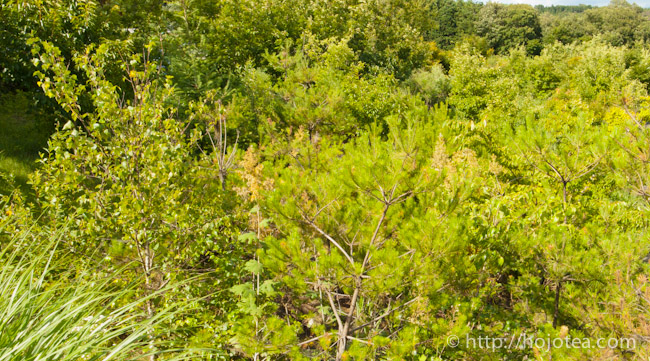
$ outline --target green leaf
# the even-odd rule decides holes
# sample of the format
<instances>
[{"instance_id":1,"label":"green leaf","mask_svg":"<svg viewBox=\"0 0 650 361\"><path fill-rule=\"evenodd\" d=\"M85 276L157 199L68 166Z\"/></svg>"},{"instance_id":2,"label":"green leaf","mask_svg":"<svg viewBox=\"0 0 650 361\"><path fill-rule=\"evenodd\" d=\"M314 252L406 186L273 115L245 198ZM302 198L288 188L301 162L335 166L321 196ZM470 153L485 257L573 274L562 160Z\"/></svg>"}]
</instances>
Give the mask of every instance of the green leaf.
<instances>
[{"instance_id":1,"label":"green leaf","mask_svg":"<svg viewBox=\"0 0 650 361\"><path fill-rule=\"evenodd\" d=\"M253 288L252 284L248 283L243 283L245 284L241 284L233 286L229 289L230 291L231 292L239 296L243 297L247 295L253 294Z\"/></svg>"},{"instance_id":2,"label":"green leaf","mask_svg":"<svg viewBox=\"0 0 650 361\"><path fill-rule=\"evenodd\" d=\"M74 128L74 123L71 121L67 121L69 122L66 122L62 129L65 130L69 130Z\"/></svg>"},{"instance_id":3,"label":"green leaf","mask_svg":"<svg viewBox=\"0 0 650 361\"><path fill-rule=\"evenodd\" d=\"M253 241L257 240L257 237L255 233L253 232L249 232L247 233L241 234L238 238L239 241L242 241L250 243Z\"/></svg>"},{"instance_id":4,"label":"green leaf","mask_svg":"<svg viewBox=\"0 0 650 361\"><path fill-rule=\"evenodd\" d=\"M273 288L274 282L270 280L265 280L260 286L259 291L260 293L270 297L275 295L276 293L275 289Z\"/></svg>"},{"instance_id":5,"label":"green leaf","mask_svg":"<svg viewBox=\"0 0 650 361\"><path fill-rule=\"evenodd\" d=\"M263 268L262 264L256 260L250 260L245 264L244 269L245 269L250 272L255 273L257 274L261 272Z\"/></svg>"}]
</instances>

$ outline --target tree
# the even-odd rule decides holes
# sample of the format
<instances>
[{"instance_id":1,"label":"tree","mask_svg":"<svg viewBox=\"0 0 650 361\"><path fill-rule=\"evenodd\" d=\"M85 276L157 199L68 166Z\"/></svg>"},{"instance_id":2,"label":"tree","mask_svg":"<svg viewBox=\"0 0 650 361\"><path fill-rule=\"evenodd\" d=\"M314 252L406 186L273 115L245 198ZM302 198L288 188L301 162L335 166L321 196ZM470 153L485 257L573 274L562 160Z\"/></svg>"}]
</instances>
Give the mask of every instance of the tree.
<instances>
[{"instance_id":1,"label":"tree","mask_svg":"<svg viewBox=\"0 0 650 361\"><path fill-rule=\"evenodd\" d=\"M424 70L424 69L414 72L409 80L409 84L414 91L418 93L423 97L426 104L431 107L436 104L445 100L449 94L451 86L448 76L444 72L442 66L438 64L429 70Z\"/></svg>"},{"instance_id":2,"label":"tree","mask_svg":"<svg viewBox=\"0 0 650 361\"><path fill-rule=\"evenodd\" d=\"M297 46L287 45L281 52L267 56L271 69L267 72L249 69L241 96L247 99L250 106L246 111L252 113L247 122L252 118L256 123L251 124L270 147L283 146L291 136L301 128L310 140L317 141L318 137L334 135L344 140L355 136L364 128L377 120L381 120L396 109L406 109L409 99L404 93L400 92L397 80L390 75L380 74L373 76L364 74L366 67L363 63L357 62L346 40L338 41L320 41L309 38ZM278 74L276 80L270 75L274 73Z\"/></svg>"},{"instance_id":3,"label":"tree","mask_svg":"<svg viewBox=\"0 0 650 361\"><path fill-rule=\"evenodd\" d=\"M593 26L592 34L600 34L611 44L617 46L631 44L636 41L647 41L650 37L650 23L643 16L643 9L635 4L631 4L623 0L614 0L608 6L596 8L588 10L584 13L588 22Z\"/></svg>"},{"instance_id":4,"label":"tree","mask_svg":"<svg viewBox=\"0 0 650 361\"><path fill-rule=\"evenodd\" d=\"M53 224L70 224L71 231L63 246L78 257L97 257L110 261L103 272L110 274L123 265L134 264L130 274L120 275L127 281L142 274L143 282L135 296L144 298L147 318L155 318L159 307L173 300L193 297L192 292L168 293L156 298L149 297L171 281L183 279L196 272L211 276L212 265L221 266L220 254L232 256L228 243L232 234L232 218L223 211L229 195L215 180L222 175L222 169L212 165L212 158L223 154L206 154L207 161L197 156L203 133L199 123L191 130L189 121L183 122L175 116L175 109L166 104L174 91L170 82L157 80L161 65L147 61L153 44L149 46L144 59L135 54L122 63L134 98L125 100L120 89L105 79L104 62L114 56L117 44L111 43L88 47L87 51L75 57L75 65L84 72L89 82L81 85L62 60L60 50L51 44L34 40L35 62L43 68L38 74L41 86L47 95L55 98L71 118L52 138L41 168L34 175L32 180L47 219ZM85 113L78 99L84 94L91 94L94 111ZM155 358L160 330L150 329L151 360ZM229 266L228 272L237 277L237 267ZM228 274L219 275L224 283L228 282ZM228 151L224 144L218 151ZM175 325L183 325L180 319Z\"/></svg>"},{"instance_id":5,"label":"tree","mask_svg":"<svg viewBox=\"0 0 650 361\"><path fill-rule=\"evenodd\" d=\"M403 116L390 117L387 138L382 140L381 129L375 126L346 144L325 136L316 142L309 141L303 131L295 135L293 154L264 161L267 176L275 180L272 190L263 193L262 209L271 217L275 231L261 241L260 260L269 285L283 296L280 304L270 304L262 285L258 296L253 292L247 302L257 303L256 312L251 311L249 321L243 322L238 340L243 353L265 355L288 353L292 358L309 357L345 359L388 357L403 358L412 352L421 352L442 344L449 329L442 330L429 312L439 307L443 310L455 301L438 297L436 291L450 281L444 271L447 263L441 261L449 250L445 244L462 230L455 215L458 204L471 194L474 184L467 172L470 166L465 161L474 159L470 150L461 149L451 158L442 138L436 136L445 119L444 111L440 110L436 119L442 121L434 125L427 114L426 106ZM260 329L274 329L276 333L291 334L278 341ZM448 308L444 317L453 323L463 316ZM463 322L459 321L452 328L460 333L463 329ZM289 164L284 168L266 167L278 163ZM434 154L428 145L438 143ZM243 302L247 294L238 289Z\"/></svg>"},{"instance_id":6,"label":"tree","mask_svg":"<svg viewBox=\"0 0 650 361\"><path fill-rule=\"evenodd\" d=\"M542 34L539 15L535 9L530 6L524 5L504 5L496 3L489 3L481 9L477 23L477 31L479 35L486 37L488 43L490 47L494 48L497 53L504 53L513 48L520 45L526 46L529 54L537 55L541 50L541 43L540 41Z\"/></svg>"},{"instance_id":7,"label":"tree","mask_svg":"<svg viewBox=\"0 0 650 361\"><path fill-rule=\"evenodd\" d=\"M388 1L371 0L352 7L351 16L352 22L349 28L349 45L358 56L359 60L367 64L372 68L386 69L399 79L406 79L412 71L429 63L433 57L432 46L423 40L423 35L432 33L435 23L431 21L435 16L435 11L424 1L419 0L415 1L394 0Z\"/></svg>"},{"instance_id":8,"label":"tree","mask_svg":"<svg viewBox=\"0 0 650 361\"><path fill-rule=\"evenodd\" d=\"M543 175L550 182L548 191L554 189L561 199L561 210L554 210L555 205L551 198L546 202L550 207L549 211L556 216L556 221L540 225L540 232L555 245L550 246L541 266L548 274L544 277L554 280L555 296L553 308L553 327L557 327L560 310L560 301L563 284L567 282L585 282L591 271L581 259L587 254L594 257L591 251L582 244L582 237L575 231L582 226L585 219L591 218L587 204L583 202L580 207L572 206L575 202L574 197L580 197L573 190L585 179L594 174L605 156L606 151L602 143L603 137L599 126L590 122L592 116L586 109L567 109L562 102L556 102L552 100L548 107L549 113L539 120L529 119L525 125L515 131L520 134L513 138L514 146L520 149L523 158L533 171Z\"/></svg>"},{"instance_id":9,"label":"tree","mask_svg":"<svg viewBox=\"0 0 650 361\"><path fill-rule=\"evenodd\" d=\"M464 44L459 47L451 58L451 68L449 74L451 86L451 91L449 99L449 103L457 113L460 118L478 120L481 112L486 109L490 101L490 93L498 74L498 68L487 63L486 59L475 50L470 48L468 44Z\"/></svg>"}]
</instances>

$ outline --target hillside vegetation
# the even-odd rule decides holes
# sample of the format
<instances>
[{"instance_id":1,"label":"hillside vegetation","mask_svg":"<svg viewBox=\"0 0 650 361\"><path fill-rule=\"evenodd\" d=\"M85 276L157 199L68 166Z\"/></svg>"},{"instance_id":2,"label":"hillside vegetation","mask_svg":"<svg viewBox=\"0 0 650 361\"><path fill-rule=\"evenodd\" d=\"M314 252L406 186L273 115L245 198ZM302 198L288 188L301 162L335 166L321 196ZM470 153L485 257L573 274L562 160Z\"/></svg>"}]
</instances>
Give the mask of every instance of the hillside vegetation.
<instances>
[{"instance_id":1,"label":"hillside vegetation","mask_svg":"<svg viewBox=\"0 0 650 361\"><path fill-rule=\"evenodd\" d=\"M0 360L530 360L647 360L650 356L650 243L648 235L650 207L650 19L645 9L617 0L606 7L501 5L449 0L169 0L1 0L0 19ZM545 343L511 344L524 338ZM583 347L566 346L578 338Z\"/></svg>"}]
</instances>

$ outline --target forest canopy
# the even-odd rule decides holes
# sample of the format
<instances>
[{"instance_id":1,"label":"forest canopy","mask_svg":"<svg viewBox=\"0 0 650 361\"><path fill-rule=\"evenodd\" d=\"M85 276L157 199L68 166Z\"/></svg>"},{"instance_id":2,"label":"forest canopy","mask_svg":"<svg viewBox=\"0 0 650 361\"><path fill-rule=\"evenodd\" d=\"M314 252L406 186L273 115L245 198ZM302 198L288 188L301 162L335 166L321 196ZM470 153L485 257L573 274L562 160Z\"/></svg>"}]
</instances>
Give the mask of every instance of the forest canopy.
<instances>
[{"instance_id":1,"label":"forest canopy","mask_svg":"<svg viewBox=\"0 0 650 361\"><path fill-rule=\"evenodd\" d=\"M0 360L532 360L647 360L650 356L650 246L647 227L650 211L650 11L619 0L603 7L510 5L459 0L1 0L0 11Z\"/></svg>"}]
</instances>

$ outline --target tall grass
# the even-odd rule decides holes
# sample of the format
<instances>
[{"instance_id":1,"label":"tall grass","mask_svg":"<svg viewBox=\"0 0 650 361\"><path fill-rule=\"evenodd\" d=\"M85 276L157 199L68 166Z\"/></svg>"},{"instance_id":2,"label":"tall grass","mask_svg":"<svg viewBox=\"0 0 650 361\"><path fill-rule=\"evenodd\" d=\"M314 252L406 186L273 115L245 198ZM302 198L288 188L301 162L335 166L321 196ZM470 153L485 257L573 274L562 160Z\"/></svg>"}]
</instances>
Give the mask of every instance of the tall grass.
<instances>
[{"instance_id":1,"label":"tall grass","mask_svg":"<svg viewBox=\"0 0 650 361\"><path fill-rule=\"evenodd\" d=\"M154 294L130 302L136 285L116 289L109 278L98 280L86 271L71 270L65 255L58 248L57 236L52 236L35 249L32 235L27 231L20 235L12 236L7 245L0 243L0 341L0 361L59 360L137 360L150 359L153 352L161 353L164 348L158 348L156 352L149 348L151 332L159 325L172 319L183 309L182 305L172 305L160 310L151 318L146 317L142 305L149 298L161 296ZM184 358L180 355L172 356L172 350L166 349L166 353L172 359Z\"/></svg>"}]
</instances>

